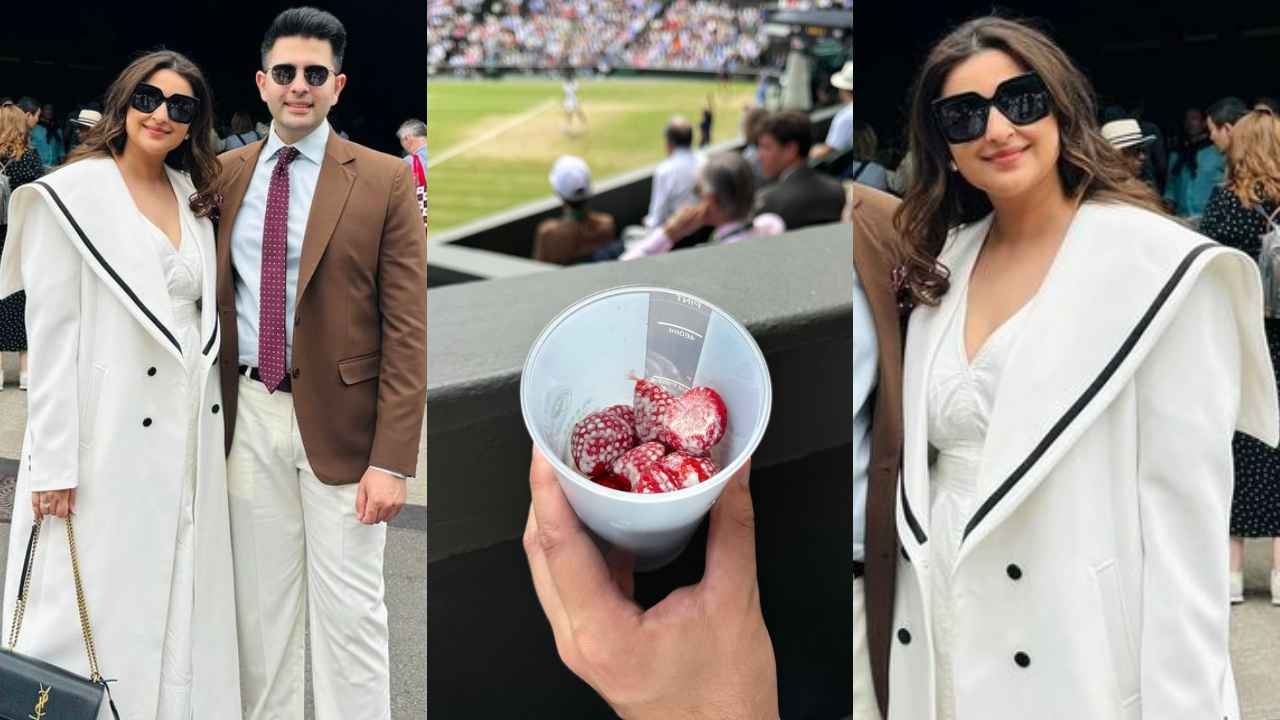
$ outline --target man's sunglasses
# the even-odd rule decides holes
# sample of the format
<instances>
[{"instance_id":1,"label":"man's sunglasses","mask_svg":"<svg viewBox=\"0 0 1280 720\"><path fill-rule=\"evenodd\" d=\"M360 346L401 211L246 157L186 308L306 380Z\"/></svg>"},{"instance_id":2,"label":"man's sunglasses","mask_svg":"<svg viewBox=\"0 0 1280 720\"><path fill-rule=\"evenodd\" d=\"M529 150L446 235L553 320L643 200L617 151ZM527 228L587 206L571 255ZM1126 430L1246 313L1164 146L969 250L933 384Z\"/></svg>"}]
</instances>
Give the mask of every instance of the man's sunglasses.
<instances>
[{"instance_id":1,"label":"man's sunglasses","mask_svg":"<svg viewBox=\"0 0 1280 720\"><path fill-rule=\"evenodd\" d=\"M1051 96L1042 79L1033 72L1007 79L997 87L992 98L987 98L975 92L968 92L935 100L932 104L933 114L944 138L951 144L967 143L982 137L986 132L991 106L996 107L1013 125L1024 126L1037 122L1049 115L1051 108Z\"/></svg>"},{"instance_id":2,"label":"man's sunglasses","mask_svg":"<svg viewBox=\"0 0 1280 720\"><path fill-rule=\"evenodd\" d=\"M309 86L318 87L326 83L332 71L327 67L322 65L309 65L302 69L304 80ZM298 67L288 64L278 64L271 67L269 71L273 81L280 85L287 86L293 82L297 74Z\"/></svg>"},{"instance_id":3,"label":"man's sunglasses","mask_svg":"<svg viewBox=\"0 0 1280 720\"><path fill-rule=\"evenodd\" d=\"M191 124L195 119L200 103L197 98L175 93L166 97L160 89L147 83L140 83L133 93L130 99L130 106L140 112L149 114L155 112L162 104L166 105L169 119L174 122L182 124Z\"/></svg>"}]
</instances>

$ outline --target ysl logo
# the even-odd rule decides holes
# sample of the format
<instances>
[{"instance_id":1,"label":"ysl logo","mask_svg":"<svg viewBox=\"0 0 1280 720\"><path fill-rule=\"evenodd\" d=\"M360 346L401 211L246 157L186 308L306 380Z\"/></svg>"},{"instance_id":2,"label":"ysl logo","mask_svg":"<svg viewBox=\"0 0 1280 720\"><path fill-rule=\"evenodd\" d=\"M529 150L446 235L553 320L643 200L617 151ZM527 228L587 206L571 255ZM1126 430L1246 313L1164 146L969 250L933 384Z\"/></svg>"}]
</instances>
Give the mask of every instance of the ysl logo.
<instances>
[{"instance_id":1,"label":"ysl logo","mask_svg":"<svg viewBox=\"0 0 1280 720\"><path fill-rule=\"evenodd\" d=\"M46 711L45 709L49 701L51 687L45 687L41 684L36 704L33 711L35 715L29 715L30 720L41 720L44 718Z\"/></svg>"}]
</instances>

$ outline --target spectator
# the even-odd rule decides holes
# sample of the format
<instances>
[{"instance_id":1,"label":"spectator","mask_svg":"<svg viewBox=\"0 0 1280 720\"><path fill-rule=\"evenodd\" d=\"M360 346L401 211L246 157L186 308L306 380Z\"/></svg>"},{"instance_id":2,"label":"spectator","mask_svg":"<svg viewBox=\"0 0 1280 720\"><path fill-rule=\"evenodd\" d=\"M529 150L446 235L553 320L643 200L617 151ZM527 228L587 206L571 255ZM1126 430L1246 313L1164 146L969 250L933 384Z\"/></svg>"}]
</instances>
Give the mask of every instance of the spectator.
<instances>
[{"instance_id":1,"label":"spectator","mask_svg":"<svg viewBox=\"0 0 1280 720\"><path fill-rule=\"evenodd\" d=\"M32 143L35 147L43 166L48 169L61 164L66 152L63 136L55 121L55 107L51 104L45 104L41 107L36 125L31 128Z\"/></svg>"},{"instance_id":2,"label":"spectator","mask_svg":"<svg viewBox=\"0 0 1280 720\"><path fill-rule=\"evenodd\" d=\"M776 183L759 194L758 213L773 213L782 217L788 229L796 229L812 225L836 222L840 219L845 199L841 185L831 178L820 175L809 167L807 159L812 141L812 125L807 115L800 112L784 112L772 116L765 122L759 141L760 158L766 177L776 178Z\"/></svg>"},{"instance_id":3,"label":"spectator","mask_svg":"<svg viewBox=\"0 0 1280 720\"><path fill-rule=\"evenodd\" d=\"M853 125L853 160L852 181L886 192L889 188L889 179L887 169L874 160L878 149L878 139L873 128L867 122L859 121Z\"/></svg>"},{"instance_id":4,"label":"spectator","mask_svg":"<svg viewBox=\"0 0 1280 720\"><path fill-rule=\"evenodd\" d=\"M763 214L751 217L755 194L755 180L749 163L738 154L730 152L721 152L710 156L699 172L697 191L700 200L697 204L681 209L661 227L654 230L645 240L627 249L620 259L626 260L668 252L676 244L700 228L710 225L714 227L710 240L710 244L730 244L749 237L779 235L787 229L782 218L774 214Z\"/></svg>"},{"instance_id":5,"label":"spectator","mask_svg":"<svg viewBox=\"0 0 1280 720\"><path fill-rule=\"evenodd\" d=\"M410 119L403 122L397 132L400 145L407 155L402 159L412 167L419 204L423 214L424 222L427 218L427 179L428 159L427 126L423 121L416 119Z\"/></svg>"},{"instance_id":6,"label":"spectator","mask_svg":"<svg viewBox=\"0 0 1280 720\"><path fill-rule=\"evenodd\" d=\"M44 169L36 149L30 139L32 113L11 104L0 108L0 174L6 178L10 192L39 178L43 174ZM25 325L25 292L18 291L0 301L0 352L18 352L20 369L19 388L25 390L27 386L27 339ZM8 231L6 207L0 217L0 255L2 255ZM3 370L0 366L0 389L4 385Z\"/></svg>"},{"instance_id":7,"label":"spectator","mask_svg":"<svg viewBox=\"0 0 1280 720\"><path fill-rule=\"evenodd\" d=\"M758 146L758 139L764 122L770 114L763 107L754 107L747 110L742 119L743 136L746 144L742 155L752 168L758 189L766 183L759 157Z\"/></svg>"},{"instance_id":8,"label":"spectator","mask_svg":"<svg viewBox=\"0 0 1280 720\"><path fill-rule=\"evenodd\" d=\"M838 91L844 105L832 120L825 141L811 148L810 157L819 160L832 154L841 152L853 146L853 105L852 82L853 70L852 61L848 61L839 73L833 75L830 82Z\"/></svg>"},{"instance_id":9,"label":"spectator","mask_svg":"<svg viewBox=\"0 0 1280 720\"><path fill-rule=\"evenodd\" d=\"M1112 146L1121 151L1135 177L1141 177L1148 160L1146 148L1156 141L1155 135L1144 134L1143 130L1136 119L1129 118L1124 118L1111 121L1102 126L1101 131L1103 136Z\"/></svg>"},{"instance_id":10,"label":"spectator","mask_svg":"<svg viewBox=\"0 0 1280 720\"><path fill-rule=\"evenodd\" d=\"M572 156L561 156L552 167L549 180L555 193L564 203L562 218L541 221L536 231L534 243L534 260L561 265L570 265L591 259L614 244L617 232L614 219L610 215L591 211L588 206L592 193L590 169L582 159Z\"/></svg>"},{"instance_id":11,"label":"spectator","mask_svg":"<svg viewBox=\"0 0 1280 720\"><path fill-rule=\"evenodd\" d=\"M1208 110L1207 125L1210 138L1219 152L1225 156L1230 142L1230 136L1235 123L1248 114L1249 109L1240 98L1228 97L1215 102Z\"/></svg>"},{"instance_id":12,"label":"spectator","mask_svg":"<svg viewBox=\"0 0 1280 720\"><path fill-rule=\"evenodd\" d=\"M101 111L86 108L78 111L69 120L66 136L68 154L82 143L82 135L101 121Z\"/></svg>"},{"instance_id":13,"label":"spectator","mask_svg":"<svg viewBox=\"0 0 1280 720\"><path fill-rule=\"evenodd\" d=\"M1280 117L1280 101L1273 97L1267 96L1262 96L1254 101L1253 109L1271 114L1276 117Z\"/></svg>"},{"instance_id":14,"label":"spectator","mask_svg":"<svg viewBox=\"0 0 1280 720\"><path fill-rule=\"evenodd\" d=\"M1280 222L1280 117L1264 112L1250 112L1233 123L1226 146L1227 170L1224 184L1214 189L1199 228L1201 233L1223 244L1241 250L1258 260L1261 247L1260 238ZM1248 435L1236 433L1233 439L1234 481L1230 521L1230 599L1232 603L1243 602L1243 558L1245 537L1271 538L1273 555L1270 583L1272 603L1280 605L1280 451ZM1266 317L1263 322L1273 368L1280 368L1280 319Z\"/></svg>"},{"instance_id":15,"label":"spectator","mask_svg":"<svg viewBox=\"0 0 1280 720\"><path fill-rule=\"evenodd\" d=\"M1182 147L1171 154L1168 176L1165 186L1164 198L1176 214L1185 218L1198 218L1205 208L1213 188L1221 182L1225 169L1225 161L1221 152L1216 148L1208 135L1204 113L1198 109L1192 108L1187 110L1184 116L1185 139Z\"/></svg>"},{"instance_id":16,"label":"spectator","mask_svg":"<svg viewBox=\"0 0 1280 720\"><path fill-rule=\"evenodd\" d=\"M656 169L653 179L649 209L643 225L650 230L660 227L679 209L696 202L694 191L697 179L697 159L692 151L693 129L685 118L677 116L670 120L664 132L667 157Z\"/></svg>"},{"instance_id":17,"label":"spectator","mask_svg":"<svg viewBox=\"0 0 1280 720\"><path fill-rule=\"evenodd\" d=\"M258 133L249 114L242 112L236 112L232 116L229 134L222 140L223 151L230 150L248 145L263 139L263 136Z\"/></svg>"}]
</instances>

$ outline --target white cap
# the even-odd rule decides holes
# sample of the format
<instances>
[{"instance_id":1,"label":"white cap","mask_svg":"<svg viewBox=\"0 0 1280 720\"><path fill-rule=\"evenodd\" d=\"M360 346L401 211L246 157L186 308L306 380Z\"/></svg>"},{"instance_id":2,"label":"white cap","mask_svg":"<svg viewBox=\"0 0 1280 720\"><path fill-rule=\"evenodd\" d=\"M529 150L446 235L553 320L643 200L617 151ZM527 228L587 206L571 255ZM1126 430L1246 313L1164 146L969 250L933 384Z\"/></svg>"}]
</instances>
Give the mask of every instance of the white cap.
<instances>
[{"instance_id":1,"label":"white cap","mask_svg":"<svg viewBox=\"0 0 1280 720\"><path fill-rule=\"evenodd\" d=\"M591 195L591 174L586 162L580 158L566 155L561 157L554 163L549 176L549 180L555 193L562 199L568 201L579 201L588 199Z\"/></svg>"},{"instance_id":2,"label":"white cap","mask_svg":"<svg viewBox=\"0 0 1280 720\"><path fill-rule=\"evenodd\" d=\"M839 73L833 74L830 82L834 87L848 91L852 91L853 87L853 65L852 61L847 61Z\"/></svg>"}]
</instances>

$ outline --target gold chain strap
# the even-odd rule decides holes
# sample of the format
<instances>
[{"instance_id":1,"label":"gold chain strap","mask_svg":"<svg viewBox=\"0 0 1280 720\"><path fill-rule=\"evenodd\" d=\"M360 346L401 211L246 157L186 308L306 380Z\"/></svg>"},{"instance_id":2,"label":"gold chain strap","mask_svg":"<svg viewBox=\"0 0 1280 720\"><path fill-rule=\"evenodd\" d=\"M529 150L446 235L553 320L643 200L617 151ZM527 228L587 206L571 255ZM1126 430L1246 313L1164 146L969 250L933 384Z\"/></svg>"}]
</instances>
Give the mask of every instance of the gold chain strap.
<instances>
[{"instance_id":1,"label":"gold chain strap","mask_svg":"<svg viewBox=\"0 0 1280 720\"><path fill-rule=\"evenodd\" d=\"M71 517L67 517L65 524L77 601L78 612L89 665L89 679L96 683L102 683L103 679L99 670L94 641L84 592L81 578L74 532ZM29 594L35 554L40 532L40 524L33 524L30 547L26 560L26 569L21 582L9 639L9 648L16 649Z\"/></svg>"}]
</instances>

